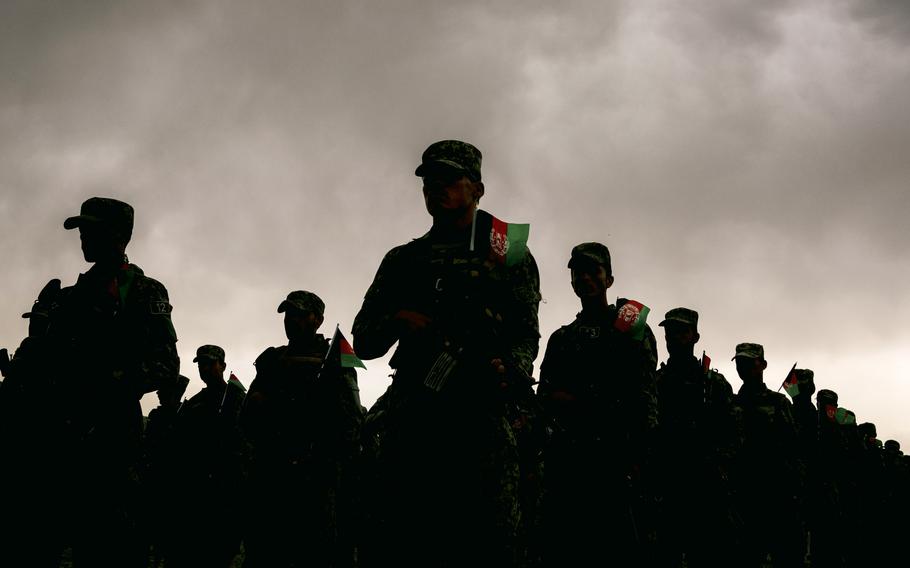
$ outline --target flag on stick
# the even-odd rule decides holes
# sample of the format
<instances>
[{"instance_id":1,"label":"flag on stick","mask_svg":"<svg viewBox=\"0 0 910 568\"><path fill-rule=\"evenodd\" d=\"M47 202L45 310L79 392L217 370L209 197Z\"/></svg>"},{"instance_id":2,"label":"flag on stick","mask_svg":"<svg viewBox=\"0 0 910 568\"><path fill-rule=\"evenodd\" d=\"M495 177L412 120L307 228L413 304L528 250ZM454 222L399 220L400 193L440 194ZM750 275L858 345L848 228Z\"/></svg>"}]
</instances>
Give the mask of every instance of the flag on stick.
<instances>
[{"instance_id":1,"label":"flag on stick","mask_svg":"<svg viewBox=\"0 0 910 568\"><path fill-rule=\"evenodd\" d=\"M340 327L336 324L336 329L334 333L325 359L324 368L336 361L339 366L343 368L351 368L358 367L366 369L365 365L362 361L356 354L350 344L340 331Z\"/></svg>"},{"instance_id":2,"label":"flag on stick","mask_svg":"<svg viewBox=\"0 0 910 568\"><path fill-rule=\"evenodd\" d=\"M646 326L646 319L650 309L641 303L633 300L627 300L620 308L615 321L614 327L621 332L631 334L633 338L639 340L643 339Z\"/></svg>"},{"instance_id":3,"label":"flag on stick","mask_svg":"<svg viewBox=\"0 0 910 568\"><path fill-rule=\"evenodd\" d=\"M492 226L490 234L490 243L492 255L497 262L508 266L512 266L520 262L527 255L527 243L530 225L526 224L506 223L492 215Z\"/></svg>"},{"instance_id":4,"label":"flag on stick","mask_svg":"<svg viewBox=\"0 0 910 568\"><path fill-rule=\"evenodd\" d=\"M782 386L791 398L795 398L799 393L799 389L797 377L795 371L797 363L794 364L784 381L783 380Z\"/></svg>"},{"instance_id":5,"label":"flag on stick","mask_svg":"<svg viewBox=\"0 0 910 568\"><path fill-rule=\"evenodd\" d=\"M705 351L703 351L702 359L701 364L703 372L707 373L710 369L711 357L707 356Z\"/></svg>"}]
</instances>

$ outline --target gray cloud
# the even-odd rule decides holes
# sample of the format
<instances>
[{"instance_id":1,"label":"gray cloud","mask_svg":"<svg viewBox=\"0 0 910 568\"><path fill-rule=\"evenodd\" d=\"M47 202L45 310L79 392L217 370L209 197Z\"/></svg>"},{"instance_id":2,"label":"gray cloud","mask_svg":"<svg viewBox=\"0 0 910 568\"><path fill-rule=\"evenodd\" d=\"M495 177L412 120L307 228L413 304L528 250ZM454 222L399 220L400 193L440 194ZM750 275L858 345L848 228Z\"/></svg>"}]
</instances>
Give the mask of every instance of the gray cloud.
<instances>
[{"instance_id":1,"label":"gray cloud","mask_svg":"<svg viewBox=\"0 0 910 568\"><path fill-rule=\"evenodd\" d=\"M878 416L880 428L909 435L894 409L868 395L855 378L857 351L874 354L881 365L869 371L897 389L893 355L908 338L898 323L909 315L907 229L910 130L904 106L910 95L910 55L901 34L899 3L723 2L684 7L672 2L576 3L571 10L545 2L310 2L4 3L0 20L0 224L6 293L0 299L0 344L13 347L26 329L19 317L46 280L57 275L69 283L83 269L75 235L62 230L61 222L90 194L117 196L134 204L138 218L130 257L169 287L187 376L195 346L213 341L227 348L229 363L248 384L257 352L283 340L276 304L290 289L315 289L328 303L327 320L347 330L383 253L429 227L413 169L424 146L439 138L471 139L484 151L485 207L505 219L532 222L531 245L542 271L542 341L577 310L564 265L569 248L582 240L603 240L612 247L617 274L616 294L642 299L658 314L677 305L692 305L703 313L703 343L736 388L738 381L725 356L742 338L765 342L777 375L798 359L839 389L846 405L853 395L861 418ZM384 360L360 378L365 402L370 402L386 385Z\"/></svg>"}]
</instances>

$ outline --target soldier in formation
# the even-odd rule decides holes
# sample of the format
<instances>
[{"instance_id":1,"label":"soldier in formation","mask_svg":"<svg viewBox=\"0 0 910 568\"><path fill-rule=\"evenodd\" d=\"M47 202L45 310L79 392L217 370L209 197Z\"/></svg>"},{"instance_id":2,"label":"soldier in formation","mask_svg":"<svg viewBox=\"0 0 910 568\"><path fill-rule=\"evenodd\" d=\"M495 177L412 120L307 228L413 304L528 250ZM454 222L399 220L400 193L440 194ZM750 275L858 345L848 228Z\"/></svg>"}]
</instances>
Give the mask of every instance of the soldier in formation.
<instances>
[{"instance_id":1,"label":"soldier in formation","mask_svg":"<svg viewBox=\"0 0 910 568\"><path fill-rule=\"evenodd\" d=\"M354 348L365 359L380 357L399 342L390 364L396 373L387 393L379 475L383 489L383 561L405 566L466 566L482 562L498 566L511 566L516 562L520 512L520 468L518 443L509 420L510 408L532 395L530 378L539 340L537 310L540 297L537 265L528 251L512 265L497 260L490 238L494 217L477 207L485 191L481 176L481 153L473 145L448 139L428 146L415 173L422 179L424 203L433 223L428 233L388 252L382 262L353 324Z\"/></svg>"},{"instance_id":2,"label":"soldier in formation","mask_svg":"<svg viewBox=\"0 0 910 568\"><path fill-rule=\"evenodd\" d=\"M359 434L362 412L357 395L356 376L353 370L325 372L329 341L317 331L323 322L325 304L315 293L299 290L290 293L278 306L278 313L283 314L288 345L267 348L256 360L256 376L251 384L241 415L241 426L251 446L251 464L245 496L246 508L244 522L245 566L272 568L299 566L346 566L353 563L353 550L349 540L351 488L348 483L359 443Z\"/></svg>"},{"instance_id":3,"label":"soldier in formation","mask_svg":"<svg viewBox=\"0 0 910 568\"><path fill-rule=\"evenodd\" d=\"M719 566L736 555L740 524L732 501L734 460L742 446L742 418L740 409L734 405L732 388L723 375L710 367L710 359L703 354L701 361L695 357L694 348L699 339L697 311L681 307L669 310L659 325L664 328L669 360L657 370L657 381L660 424L657 455L661 477L658 481L663 499L662 521L661 526L663 566Z\"/></svg>"},{"instance_id":4,"label":"soldier in formation","mask_svg":"<svg viewBox=\"0 0 910 568\"><path fill-rule=\"evenodd\" d=\"M643 319L640 303L619 299L611 305L606 296L614 281L610 252L603 244L591 242L573 247L568 265L572 287L583 308L574 321L554 332L549 339L541 368L541 380L537 393L554 424L554 432L546 454L544 517L544 561L547 566L578 566L602 553L604 547L621 563L638 563L644 558L650 526L641 506L642 473L647 471L650 450L655 440L658 406L655 382L656 354L655 337Z\"/></svg>"},{"instance_id":5,"label":"soldier in formation","mask_svg":"<svg viewBox=\"0 0 910 568\"><path fill-rule=\"evenodd\" d=\"M802 566L805 554L805 539L799 511L799 498L802 493L803 471L799 460L796 428L791 405L785 395L772 391L765 385L763 375L767 366L762 345L755 343L741 343L736 346L734 358L738 375L743 383L733 400L743 415L743 447L737 459L737 468L739 507L744 523L742 566L762 566L769 557L775 567Z\"/></svg>"}]
</instances>

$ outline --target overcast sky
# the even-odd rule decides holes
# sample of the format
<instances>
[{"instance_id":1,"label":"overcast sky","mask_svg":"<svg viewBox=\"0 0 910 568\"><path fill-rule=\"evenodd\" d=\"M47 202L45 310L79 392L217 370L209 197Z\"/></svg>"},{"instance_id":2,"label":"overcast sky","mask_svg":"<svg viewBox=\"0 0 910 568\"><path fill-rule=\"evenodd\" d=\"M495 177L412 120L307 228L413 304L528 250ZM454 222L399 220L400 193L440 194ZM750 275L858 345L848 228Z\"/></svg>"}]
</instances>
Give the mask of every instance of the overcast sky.
<instances>
[{"instance_id":1,"label":"overcast sky","mask_svg":"<svg viewBox=\"0 0 910 568\"><path fill-rule=\"evenodd\" d=\"M210 342L226 348L228 366L249 386L257 353L285 342L278 304L294 288L315 291L327 302L325 334L338 322L346 334L385 251L423 233L430 224L413 171L425 146L447 137L470 141L481 149L486 193L480 205L506 221L531 223L530 245L542 272L541 358L549 335L578 311L565 265L572 245L594 239L612 251L616 281L610 295L634 298L651 307L662 360L666 357L659 320L670 307L687 306L700 312L701 344L736 390L741 384L729 359L738 341L764 343L769 364L765 382L775 389L794 362L815 370L818 388L832 388L861 421L876 421L880 436L910 442L905 406L910 395L910 222L910 3L900 0L545 2L360 1L0 2L0 249L4 286L0 301L0 345L13 350L28 330L21 316L50 277L71 285L86 268L76 234L61 225L91 195L121 198L137 209L130 259L169 288L183 371L192 378L188 395L203 387L191 361L197 346ZM363 402L368 407L389 383L386 357L359 374ZM146 412L157 403L151 394L143 400Z\"/></svg>"}]
</instances>

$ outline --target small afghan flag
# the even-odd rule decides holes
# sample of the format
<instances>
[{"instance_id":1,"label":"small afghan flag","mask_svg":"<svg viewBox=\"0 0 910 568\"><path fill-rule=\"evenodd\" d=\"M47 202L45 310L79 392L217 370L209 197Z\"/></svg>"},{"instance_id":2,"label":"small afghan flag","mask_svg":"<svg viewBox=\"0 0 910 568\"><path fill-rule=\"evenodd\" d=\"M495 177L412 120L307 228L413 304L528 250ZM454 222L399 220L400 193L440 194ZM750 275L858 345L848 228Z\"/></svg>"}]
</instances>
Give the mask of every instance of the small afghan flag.
<instances>
[{"instance_id":1,"label":"small afghan flag","mask_svg":"<svg viewBox=\"0 0 910 568\"><path fill-rule=\"evenodd\" d=\"M234 387L240 389L242 392L246 392L246 388L244 386L236 376L234 373L231 373L228 382L228 384Z\"/></svg>"},{"instance_id":2,"label":"small afghan flag","mask_svg":"<svg viewBox=\"0 0 910 568\"><path fill-rule=\"evenodd\" d=\"M619 309L614 325L615 328L621 332L630 334L633 338L639 340L643 339L646 326L646 319L650 309L641 303L633 300L627 300Z\"/></svg>"},{"instance_id":3,"label":"small afghan flag","mask_svg":"<svg viewBox=\"0 0 910 568\"><path fill-rule=\"evenodd\" d=\"M830 421L836 421L836 412L837 408L833 405L825 405L824 410L825 408L825 413L827 417Z\"/></svg>"},{"instance_id":4,"label":"small afghan flag","mask_svg":"<svg viewBox=\"0 0 910 568\"><path fill-rule=\"evenodd\" d=\"M705 351L703 351L703 354L701 364L702 369L704 373L706 373L710 370L711 358L707 356Z\"/></svg>"},{"instance_id":5,"label":"small afghan flag","mask_svg":"<svg viewBox=\"0 0 910 568\"><path fill-rule=\"evenodd\" d=\"M492 215L492 226L490 234L490 243L492 256L497 262L506 266L512 266L523 260L527 253L527 244L530 224L505 223Z\"/></svg>"},{"instance_id":6,"label":"small afghan flag","mask_svg":"<svg viewBox=\"0 0 910 568\"><path fill-rule=\"evenodd\" d=\"M340 327L336 325L336 329L330 343L329 349L326 355L324 367L330 366L332 361L336 361L343 368L350 368L359 367L365 369L367 368L362 361L355 353L351 345L340 331Z\"/></svg>"},{"instance_id":7,"label":"small afghan flag","mask_svg":"<svg viewBox=\"0 0 910 568\"><path fill-rule=\"evenodd\" d=\"M791 398L795 398L799 393L799 389L797 377L795 370L796 368L796 362L791 369L784 381L782 386L790 396Z\"/></svg>"},{"instance_id":8,"label":"small afghan flag","mask_svg":"<svg viewBox=\"0 0 910 568\"><path fill-rule=\"evenodd\" d=\"M836 422L841 425L852 425L856 423L855 416L852 412L842 407L838 407L835 411L835 415L834 417Z\"/></svg>"}]
</instances>

